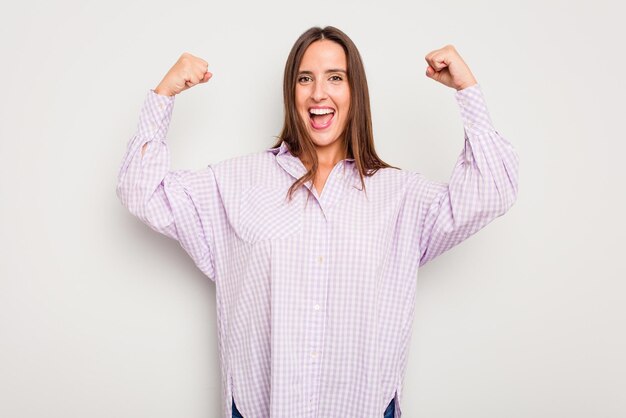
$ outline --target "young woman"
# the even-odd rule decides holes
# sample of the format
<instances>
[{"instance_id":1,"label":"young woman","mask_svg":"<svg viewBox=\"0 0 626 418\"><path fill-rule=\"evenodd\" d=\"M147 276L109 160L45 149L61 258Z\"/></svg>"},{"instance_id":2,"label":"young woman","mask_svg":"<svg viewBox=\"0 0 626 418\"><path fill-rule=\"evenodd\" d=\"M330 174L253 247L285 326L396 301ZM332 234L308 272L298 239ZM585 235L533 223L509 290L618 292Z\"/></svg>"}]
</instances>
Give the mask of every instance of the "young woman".
<instances>
[{"instance_id":1,"label":"young woman","mask_svg":"<svg viewBox=\"0 0 626 418\"><path fill-rule=\"evenodd\" d=\"M127 209L156 231L178 240L200 269L216 284L218 331L223 393L222 416L254 418L321 417L400 417L403 381L411 330L418 268L477 232L512 206L517 196L518 157L512 145L494 129L479 84L454 47L449 45L426 54L426 76L454 89L465 133L464 146L448 183L431 181L421 174L392 167L381 160L375 153L366 76L359 52L348 36L334 27L312 28L299 36L286 61L284 76L284 125L277 143L264 151L228 159L199 170L170 170L166 137L176 94L212 78L206 61L185 52L154 90L150 90L142 107L137 132L130 140L120 169L117 194Z\"/></svg>"}]
</instances>

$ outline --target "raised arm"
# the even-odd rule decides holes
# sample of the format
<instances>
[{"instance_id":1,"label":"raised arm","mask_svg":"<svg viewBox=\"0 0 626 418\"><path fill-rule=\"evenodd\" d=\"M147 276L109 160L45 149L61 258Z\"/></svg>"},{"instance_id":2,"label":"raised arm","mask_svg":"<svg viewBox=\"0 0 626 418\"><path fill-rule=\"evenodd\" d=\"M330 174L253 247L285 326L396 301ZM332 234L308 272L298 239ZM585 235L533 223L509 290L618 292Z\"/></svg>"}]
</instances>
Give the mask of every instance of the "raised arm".
<instances>
[{"instance_id":1,"label":"raised arm","mask_svg":"<svg viewBox=\"0 0 626 418\"><path fill-rule=\"evenodd\" d=\"M213 218L217 216L220 210L219 194L213 170L209 167L201 170L171 170L169 149L166 139L177 92L182 91L181 84L176 84L176 78L166 76L156 89L149 90L142 106L136 132L130 139L119 170L116 192L122 203L132 214L156 231L178 241L204 273L214 280L214 270L213 249L214 243ZM190 77L175 69L179 62L167 74L171 76L173 70L181 78L189 77L181 83L188 87L209 80L209 73L198 64L196 72L189 72Z\"/></svg>"},{"instance_id":2,"label":"raised arm","mask_svg":"<svg viewBox=\"0 0 626 418\"><path fill-rule=\"evenodd\" d=\"M426 75L456 89L455 98L459 106L465 134L464 148L458 158L449 182L445 183L430 181L417 172L414 187L422 202L418 218L419 231L420 267L426 263L464 240L507 211L514 203L517 197L519 157L511 143L497 132L492 123L481 88L452 45L427 55L429 65Z\"/></svg>"}]
</instances>

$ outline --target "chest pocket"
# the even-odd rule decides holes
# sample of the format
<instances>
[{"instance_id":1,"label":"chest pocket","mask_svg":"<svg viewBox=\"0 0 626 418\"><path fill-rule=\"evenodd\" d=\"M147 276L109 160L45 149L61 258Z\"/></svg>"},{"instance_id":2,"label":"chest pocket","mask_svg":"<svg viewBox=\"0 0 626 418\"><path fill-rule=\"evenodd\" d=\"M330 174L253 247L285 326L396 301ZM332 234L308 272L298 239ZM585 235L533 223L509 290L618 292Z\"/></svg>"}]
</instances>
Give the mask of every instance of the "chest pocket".
<instances>
[{"instance_id":1,"label":"chest pocket","mask_svg":"<svg viewBox=\"0 0 626 418\"><path fill-rule=\"evenodd\" d=\"M262 185L255 185L243 194L239 208L239 221L238 234L245 241L251 243L268 240L284 239L297 233L302 229L304 211L300 192L294 194L292 201L287 201L286 195L287 191L279 188Z\"/></svg>"}]
</instances>

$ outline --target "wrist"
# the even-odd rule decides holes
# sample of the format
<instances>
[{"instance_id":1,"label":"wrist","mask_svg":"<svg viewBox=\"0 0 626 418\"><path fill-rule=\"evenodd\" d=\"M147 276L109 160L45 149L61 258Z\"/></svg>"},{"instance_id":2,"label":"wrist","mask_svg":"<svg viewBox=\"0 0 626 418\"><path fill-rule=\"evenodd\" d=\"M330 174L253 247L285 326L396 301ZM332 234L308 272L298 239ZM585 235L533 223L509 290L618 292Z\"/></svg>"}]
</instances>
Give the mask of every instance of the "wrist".
<instances>
[{"instance_id":1,"label":"wrist","mask_svg":"<svg viewBox=\"0 0 626 418\"><path fill-rule=\"evenodd\" d=\"M175 96L169 90L159 85L153 90L156 94L166 96Z\"/></svg>"},{"instance_id":2,"label":"wrist","mask_svg":"<svg viewBox=\"0 0 626 418\"><path fill-rule=\"evenodd\" d=\"M479 83L474 79L470 82L466 83L462 85L458 88L455 90L459 91L469 87L471 87Z\"/></svg>"}]
</instances>

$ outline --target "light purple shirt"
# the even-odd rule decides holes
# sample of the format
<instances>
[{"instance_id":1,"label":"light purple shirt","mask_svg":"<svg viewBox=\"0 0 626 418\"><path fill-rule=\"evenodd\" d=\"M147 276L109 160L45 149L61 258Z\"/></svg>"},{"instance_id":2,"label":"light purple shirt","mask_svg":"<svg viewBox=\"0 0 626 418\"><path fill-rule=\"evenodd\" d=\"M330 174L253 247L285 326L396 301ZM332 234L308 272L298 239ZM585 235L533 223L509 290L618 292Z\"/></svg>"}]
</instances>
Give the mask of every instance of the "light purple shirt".
<instances>
[{"instance_id":1,"label":"light purple shirt","mask_svg":"<svg viewBox=\"0 0 626 418\"><path fill-rule=\"evenodd\" d=\"M171 170L167 136L175 99L149 90L140 114L137 132L130 140L119 173L117 195L132 214L158 232L179 241L201 271L215 282L224 418L231 418L231 395L244 418L348 418L380 418L392 398L396 397L395 417L401 418L402 391L412 327L418 268L459 243L507 211L515 202L518 188L518 157L512 145L494 129L479 84L454 92L465 131L464 145L448 183L432 181L417 172L386 168L365 179L367 197L361 186L354 160L345 158L333 167L320 195L310 181L298 190L289 204L285 199L288 187L306 171L300 160L291 154L283 141L282 146L225 160L198 170ZM146 142L148 146L142 159L141 148Z\"/></svg>"}]
</instances>

